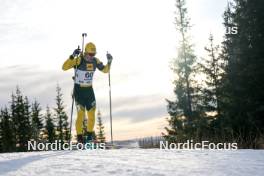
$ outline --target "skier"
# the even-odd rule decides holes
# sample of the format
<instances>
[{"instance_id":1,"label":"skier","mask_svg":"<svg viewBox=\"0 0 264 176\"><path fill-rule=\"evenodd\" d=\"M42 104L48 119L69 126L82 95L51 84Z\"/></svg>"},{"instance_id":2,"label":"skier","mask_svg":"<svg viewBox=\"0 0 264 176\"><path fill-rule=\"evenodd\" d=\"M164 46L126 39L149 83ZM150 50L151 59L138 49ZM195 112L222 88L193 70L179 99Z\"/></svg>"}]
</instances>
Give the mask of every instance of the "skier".
<instances>
[{"instance_id":1,"label":"skier","mask_svg":"<svg viewBox=\"0 0 264 176\"><path fill-rule=\"evenodd\" d=\"M93 80L93 76L96 69L97 68L104 73L109 73L111 64L113 58L111 54L107 53L107 64L105 65L97 58L95 57L96 53L96 46L92 42L86 43L84 54L80 53L80 49L76 49L73 53L64 63L62 68L65 71L75 67L74 88L73 94L76 103L77 111L77 118L75 126L76 126L77 140L80 143L90 143L93 139L93 131L95 123L95 119L96 103L95 97L92 85ZM83 119L85 115L85 111L88 117L87 126L87 137L85 141L83 134Z\"/></svg>"}]
</instances>

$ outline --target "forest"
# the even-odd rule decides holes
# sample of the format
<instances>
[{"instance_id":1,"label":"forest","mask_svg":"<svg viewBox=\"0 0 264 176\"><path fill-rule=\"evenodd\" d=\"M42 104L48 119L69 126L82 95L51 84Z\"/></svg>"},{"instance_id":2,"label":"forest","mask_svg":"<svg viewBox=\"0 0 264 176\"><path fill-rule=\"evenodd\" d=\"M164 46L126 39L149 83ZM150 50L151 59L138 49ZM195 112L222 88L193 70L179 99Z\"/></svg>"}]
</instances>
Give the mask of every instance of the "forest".
<instances>
[{"instance_id":1,"label":"forest","mask_svg":"<svg viewBox=\"0 0 264 176\"><path fill-rule=\"evenodd\" d=\"M176 9L175 22L178 35L180 39L178 46L178 56L173 60L172 69L175 74L174 87L175 100L167 100L167 107L169 115L168 121L169 125L163 135L165 139L171 142L182 142L191 139L198 142L205 140L213 142L236 142L240 148L263 148L264 138L264 120L263 116L264 112L264 73L263 69L264 65L264 5L264 1L258 0L251 1L241 0L236 0L228 3L226 9L223 13L223 24L226 30L222 43L219 45L214 42L214 36L208 33L208 45L204 48L208 55L206 58L201 59L195 53L190 35L191 24L191 20L188 16L188 12L185 0L176 0ZM205 78L200 82L197 78L203 74Z\"/></svg>"}]
</instances>

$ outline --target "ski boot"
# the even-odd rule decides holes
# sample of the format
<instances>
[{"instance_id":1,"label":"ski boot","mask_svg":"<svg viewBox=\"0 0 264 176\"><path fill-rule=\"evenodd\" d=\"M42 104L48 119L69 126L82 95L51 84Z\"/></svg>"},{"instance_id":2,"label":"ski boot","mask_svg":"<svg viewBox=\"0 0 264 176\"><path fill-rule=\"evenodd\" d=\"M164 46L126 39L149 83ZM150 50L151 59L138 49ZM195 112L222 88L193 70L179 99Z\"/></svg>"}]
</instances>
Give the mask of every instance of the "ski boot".
<instances>
[{"instance_id":1,"label":"ski boot","mask_svg":"<svg viewBox=\"0 0 264 176\"><path fill-rule=\"evenodd\" d=\"M87 133L84 144L85 144L87 149L94 149L95 147L95 145L93 139L93 132L87 132Z\"/></svg>"},{"instance_id":2,"label":"ski boot","mask_svg":"<svg viewBox=\"0 0 264 176\"><path fill-rule=\"evenodd\" d=\"M84 135L77 135L77 143L82 143L83 144L84 143L83 136Z\"/></svg>"},{"instance_id":3,"label":"ski boot","mask_svg":"<svg viewBox=\"0 0 264 176\"><path fill-rule=\"evenodd\" d=\"M84 138L82 134L78 135L77 136L77 143L74 145L72 149L74 150L78 150L83 148L80 146L84 145Z\"/></svg>"}]
</instances>

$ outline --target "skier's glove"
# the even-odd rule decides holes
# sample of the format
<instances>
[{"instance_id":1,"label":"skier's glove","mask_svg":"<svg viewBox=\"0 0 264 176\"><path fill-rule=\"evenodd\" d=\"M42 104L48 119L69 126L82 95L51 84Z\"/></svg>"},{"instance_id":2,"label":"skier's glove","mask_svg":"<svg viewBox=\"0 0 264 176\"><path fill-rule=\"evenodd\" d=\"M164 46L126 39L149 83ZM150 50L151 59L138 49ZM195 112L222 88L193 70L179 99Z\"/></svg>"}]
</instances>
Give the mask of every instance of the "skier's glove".
<instances>
[{"instance_id":1,"label":"skier's glove","mask_svg":"<svg viewBox=\"0 0 264 176\"><path fill-rule=\"evenodd\" d=\"M74 57L78 56L81 52L80 47L79 49L79 45L78 48L74 50L73 54L71 56L70 54L70 59L73 60L74 58Z\"/></svg>"},{"instance_id":2,"label":"skier's glove","mask_svg":"<svg viewBox=\"0 0 264 176\"><path fill-rule=\"evenodd\" d=\"M74 56L78 56L80 53L81 52L79 48L77 49L75 49L72 55Z\"/></svg>"},{"instance_id":3,"label":"skier's glove","mask_svg":"<svg viewBox=\"0 0 264 176\"><path fill-rule=\"evenodd\" d=\"M106 55L108 63L108 64L112 64L111 63L113 59L112 55L108 53Z\"/></svg>"}]
</instances>

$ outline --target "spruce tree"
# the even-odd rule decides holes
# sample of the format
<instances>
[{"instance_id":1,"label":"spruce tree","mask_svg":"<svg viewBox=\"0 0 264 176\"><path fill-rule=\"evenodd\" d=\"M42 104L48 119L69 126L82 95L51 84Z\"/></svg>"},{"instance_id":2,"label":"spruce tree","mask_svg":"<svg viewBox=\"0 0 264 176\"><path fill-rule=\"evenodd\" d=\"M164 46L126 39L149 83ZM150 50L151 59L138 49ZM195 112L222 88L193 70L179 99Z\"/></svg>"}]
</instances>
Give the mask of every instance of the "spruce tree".
<instances>
[{"instance_id":1,"label":"spruce tree","mask_svg":"<svg viewBox=\"0 0 264 176\"><path fill-rule=\"evenodd\" d=\"M40 133L43 127L42 119L41 110L40 104L39 104L36 99L32 104L31 107L31 116L32 132L32 136L35 141L37 141L41 140L40 137Z\"/></svg>"},{"instance_id":2,"label":"spruce tree","mask_svg":"<svg viewBox=\"0 0 264 176\"><path fill-rule=\"evenodd\" d=\"M47 141L50 143L54 142L55 140L55 126L53 121L52 114L51 114L49 106L47 106L46 111L45 119L46 119L45 129L47 137Z\"/></svg>"},{"instance_id":3,"label":"spruce tree","mask_svg":"<svg viewBox=\"0 0 264 176\"><path fill-rule=\"evenodd\" d=\"M203 83L203 86L201 90L202 96L201 94L201 99L204 113L206 122L206 128L204 132L207 133L207 140L213 141L218 142L222 141L223 131L225 127L222 123L221 108L221 104L222 106L221 100L223 97L221 90L222 84L222 80L225 73L224 70L225 63L223 59L220 55L219 46L214 44L214 39L212 34L210 34L209 39L209 45L205 47L206 52L208 53L208 57L202 59L200 63L198 64L202 74L204 74L206 77Z\"/></svg>"},{"instance_id":4,"label":"spruce tree","mask_svg":"<svg viewBox=\"0 0 264 176\"><path fill-rule=\"evenodd\" d=\"M16 110L15 99L15 95L13 92L11 95L10 110L10 115L11 115L14 127L13 129L14 133L14 139L16 145L18 141L18 131L17 127L18 121Z\"/></svg>"},{"instance_id":5,"label":"spruce tree","mask_svg":"<svg viewBox=\"0 0 264 176\"><path fill-rule=\"evenodd\" d=\"M203 95L203 104L206 112L213 113L211 116L215 116L220 114L220 90L221 84L220 86L221 77L223 73L222 67L223 63L223 61L219 56L219 47L217 44L215 47L214 42L213 36L214 35L210 34L209 39L209 47L205 47L205 51L206 50L208 54L208 58L204 59L203 58L203 63L198 64L201 68L202 73L205 74L206 78L204 88L202 91Z\"/></svg>"},{"instance_id":6,"label":"spruce tree","mask_svg":"<svg viewBox=\"0 0 264 176\"><path fill-rule=\"evenodd\" d=\"M233 39L235 35L228 34L228 30L233 29L231 28L236 27L233 19L234 15L233 7L234 7L232 3L228 3L228 4L223 16L224 21L223 23L226 29L226 35L225 33L224 39L221 46L221 50L219 54L219 58L218 59L222 61L222 64L220 68L222 72L221 77L219 81L219 88L218 86L220 96L218 98L218 112L219 110L218 115L211 125L212 130L212 135L215 136L214 138L221 142L234 141L233 131L232 126L232 119L228 113L227 112L232 103L230 96L230 91L232 91L234 84L233 86L229 80L229 75L235 75L231 73L237 68L228 68L228 64L231 60L231 63L237 59L234 59L234 55L229 53L233 53ZM231 65L235 66L235 64Z\"/></svg>"},{"instance_id":7,"label":"spruce tree","mask_svg":"<svg viewBox=\"0 0 264 176\"><path fill-rule=\"evenodd\" d=\"M164 136L170 141L181 140L185 141L187 139L195 137L195 128L197 124L197 119L199 119L198 105L199 105L198 99L197 97L198 93L197 84L195 80L195 65L196 57L195 57L192 44L190 43L189 32L191 27L190 24L190 20L187 15L187 9L185 4L185 0L176 0L176 8L177 8L175 20L179 38L180 38L177 58L174 61L172 68L175 74L174 86L175 84L174 92L176 96L176 100L173 101L167 100L168 104L168 112L170 116L169 121L170 128L165 128L168 134Z\"/></svg>"},{"instance_id":8,"label":"spruce tree","mask_svg":"<svg viewBox=\"0 0 264 176\"><path fill-rule=\"evenodd\" d=\"M1 108L0 117L0 127L1 145L1 152L14 152L16 148L15 138L14 129L14 125L11 117L9 113L7 108L6 107L2 110Z\"/></svg>"},{"instance_id":9,"label":"spruce tree","mask_svg":"<svg viewBox=\"0 0 264 176\"><path fill-rule=\"evenodd\" d=\"M98 120L97 127L98 130L97 137L98 142L103 143L105 143L105 137L104 126L102 120L101 114L99 110L97 114L97 122Z\"/></svg>"},{"instance_id":10,"label":"spruce tree","mask_svg":"<svg viewBox=\"0 0 264 176\"><path fill-rule=\"evenodd\" d=\"M24 98L19 88L17 87L15 95L12 95L11 106L11 113L13 118L15 130L16 139L16 143L18 146L18 151L26 151L27 149L27 144L31 137L31 133L30 116L30 107L29 102L27 97Z\"/></svg>"},{"instance_id":11,"label":"spruce tree","mask_svg":"<svg viewBox=\"0 0 264 176\"><path fill-rule=\"evenodd\" d=\"M69 135L69 128L68 117L65 111L65 107L63 101L63 94L61 93L61 89L58 84L56 88L57 95L56 96L56 108L54 108L55 112L56 119L57 121L57 125L58 139L62 141L62 142L66 141L65 142L69 140L70 136Z\"/></svg>"}]
</instances>

